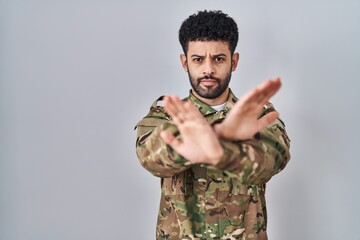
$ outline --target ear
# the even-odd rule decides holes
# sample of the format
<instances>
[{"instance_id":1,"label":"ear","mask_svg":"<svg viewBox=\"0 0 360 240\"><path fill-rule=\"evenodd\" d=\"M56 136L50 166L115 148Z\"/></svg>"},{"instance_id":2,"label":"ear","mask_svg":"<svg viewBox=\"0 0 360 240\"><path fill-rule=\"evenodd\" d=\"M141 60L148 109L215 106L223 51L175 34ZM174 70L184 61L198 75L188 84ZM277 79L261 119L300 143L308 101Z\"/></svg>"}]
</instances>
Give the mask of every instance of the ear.
<instances>
[{"instance_id":1,"label":"ear","mask_svg":"<svg viewBox=\"0 0 360 240\"><path fill-rule=\"evenodd\" d=\"M237 67L237 66L240 56L238 52L237 52L233 54L232 59L232 71L235 71Z\"/></svg>"},{"instance_id":2,"label":"ear","mask_svg":"<svg viewBox=\"0 0 360 240\"><path fill-rule=\"evenodd\" d=\"M183 69L187 72L188 72L188 67L187 58L185 54L180 54L180 58Z\"/></svg>"}]
</instances>

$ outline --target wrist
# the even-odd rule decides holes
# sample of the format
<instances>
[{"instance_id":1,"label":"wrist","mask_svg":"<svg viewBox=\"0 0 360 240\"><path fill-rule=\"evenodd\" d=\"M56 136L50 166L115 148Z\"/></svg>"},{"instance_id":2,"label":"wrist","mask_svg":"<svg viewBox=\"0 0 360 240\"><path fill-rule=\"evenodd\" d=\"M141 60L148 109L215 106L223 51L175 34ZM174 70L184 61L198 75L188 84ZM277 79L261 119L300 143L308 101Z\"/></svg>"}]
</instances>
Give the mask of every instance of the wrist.
<instances>
[{"instance_id":1,"label":"wrist","mask_svg":"<svg viewBox=\"0 0 360 240\"><path fill-rule=\"evenodd\" d=\"M216 166L215 165L219 164L219 163L223 157L224 153L224 149L221 147L218 151L208 158L208 162L207 163L211 165L212 165Z\"/></svg>"},{"instance_id":2,"label":"wrist","mask_svg":"<svg viewBox=\"0 0 360 240\"><path fill-rule=\"evenodd\" d=\"M216 123L218 124L213 125L213 129L216 135L219 139L222 138L223 134L222 136L222 128L223 128L221 123Z\"/></svg>"}]
</instances>

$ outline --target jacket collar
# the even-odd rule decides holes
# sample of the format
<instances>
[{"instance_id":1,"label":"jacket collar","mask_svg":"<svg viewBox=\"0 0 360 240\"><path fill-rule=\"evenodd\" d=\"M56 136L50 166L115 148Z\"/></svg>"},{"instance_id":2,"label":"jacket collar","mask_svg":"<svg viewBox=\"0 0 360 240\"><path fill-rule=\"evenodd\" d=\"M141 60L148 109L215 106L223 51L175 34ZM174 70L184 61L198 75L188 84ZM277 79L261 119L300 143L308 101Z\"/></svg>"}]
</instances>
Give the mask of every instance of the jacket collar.
<instances>
[{"instance_id":1,"label":"jacket collar","mask_svg":"<svg viewBox=\"0 0 360 240\"><path fill-rule=\"evenodd\" d=\"M206 116L206 115L210 115L216 113L217 111L210 106L199 99L193 94L191 90L189 92L189 96L183 100L185 100L185 101L189 100L190 101L194 104L194 106L198 108L200 112ZM236 96L235 96L231 90L232 89L229 89L229 93L223 111L227 112L233 107L237 100Z\"/></svg>"}]
</instances>

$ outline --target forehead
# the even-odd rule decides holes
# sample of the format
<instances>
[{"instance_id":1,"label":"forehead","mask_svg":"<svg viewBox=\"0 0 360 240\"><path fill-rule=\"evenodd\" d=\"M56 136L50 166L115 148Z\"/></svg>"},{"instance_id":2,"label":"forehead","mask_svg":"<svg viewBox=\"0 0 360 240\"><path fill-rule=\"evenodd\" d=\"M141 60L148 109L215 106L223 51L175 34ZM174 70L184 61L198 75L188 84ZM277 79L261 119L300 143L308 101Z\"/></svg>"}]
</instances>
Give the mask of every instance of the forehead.
<instances>
[{"instance_id":1,"label":"forehead","mask_svg":"<svg viewBox=\"0 0 360 240\"><path fill-rule=\"evenodd\" d=\"M194 54L203 55L212 54L210 55L216 54L220 54L220 53L228 55L230 55L229 43L222 41L189 41L188 44L187 54L190 55Z\"/></svg>"}]
</instances>

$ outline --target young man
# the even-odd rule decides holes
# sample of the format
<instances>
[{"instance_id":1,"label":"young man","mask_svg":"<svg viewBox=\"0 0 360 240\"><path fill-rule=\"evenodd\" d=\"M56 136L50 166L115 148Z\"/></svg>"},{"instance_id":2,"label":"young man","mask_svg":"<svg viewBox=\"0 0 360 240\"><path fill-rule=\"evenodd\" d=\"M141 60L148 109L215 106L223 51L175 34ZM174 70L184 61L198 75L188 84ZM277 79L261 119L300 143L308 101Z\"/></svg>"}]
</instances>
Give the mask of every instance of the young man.
<instances>
[{"instance_id":1,"label":"young man","mask_svg":"<svg viewBox=\"0 0 360 240\"><path fill-rule=\"evenodd\" d=\"M281 83L279 78L270 79L252 90L238 100L229 88L231 72L235 71L240 56L235 51L238 39L237 26L233 19L220 11L203 11L191 16L183 22L179 32L179 39L184 51L180 57L183 68L188 74L192 88L188 97L182 100L175 96L161 97L153 103L147 116L137 124L137 132L136 151L141 164L154 175L161 178L161 196L156 235L157 239L241 239L262 240L267 239L266 229L267 219L265 200L265 184L274 175L281 171L290 159L289 148L289 141L283 122L278 118L278 114L267 100L279 90ZM163 108L156 103L163 99Z\"/></svg>"}]
</instances>

